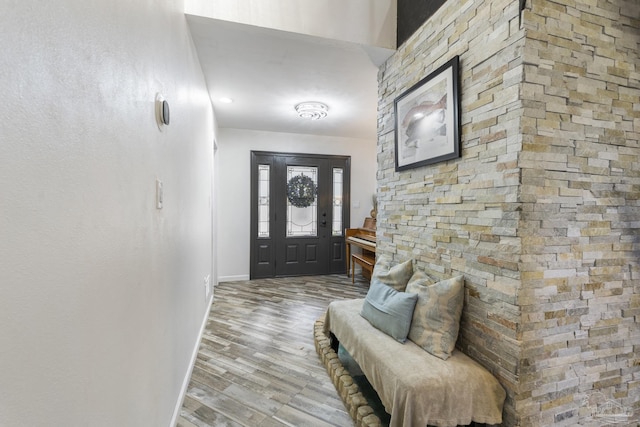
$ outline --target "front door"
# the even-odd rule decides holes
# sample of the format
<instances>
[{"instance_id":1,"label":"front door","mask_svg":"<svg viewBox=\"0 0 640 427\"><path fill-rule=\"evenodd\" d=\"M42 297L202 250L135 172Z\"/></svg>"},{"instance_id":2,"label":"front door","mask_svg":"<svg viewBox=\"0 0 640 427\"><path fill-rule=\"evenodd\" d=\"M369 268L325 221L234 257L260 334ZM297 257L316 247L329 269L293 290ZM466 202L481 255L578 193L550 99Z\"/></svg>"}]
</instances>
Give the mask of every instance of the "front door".
<instances>
[{"instance_id":1,"label":"front door","mask_svg":"<svg viewBox=\"0 0 640 427\"><path fill-rule=\"evenodd\" d=\"M344 255L344 229L348 227L349 209L349 174L350 158L345 156L330 156L260 152L252 152L251 225L251 278L255 278L343 273L346 267Z\"/></svg>"}]
</instances>

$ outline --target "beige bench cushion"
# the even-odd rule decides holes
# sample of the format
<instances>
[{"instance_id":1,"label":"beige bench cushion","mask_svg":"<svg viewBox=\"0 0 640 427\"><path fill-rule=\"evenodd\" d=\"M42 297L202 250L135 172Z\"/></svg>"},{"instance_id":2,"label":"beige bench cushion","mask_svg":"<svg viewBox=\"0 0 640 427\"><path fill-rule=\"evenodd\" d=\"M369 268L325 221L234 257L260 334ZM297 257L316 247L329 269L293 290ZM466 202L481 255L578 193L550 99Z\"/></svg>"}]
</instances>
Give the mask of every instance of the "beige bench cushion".
<instances>
[{"instance_id":1,"label":"beige bench cushion","mask_svg":"<svg viewBox=\"0 0 640 427\"><path fill-rule=\"evenodd\" d=\"M460 351L454 350L450 358L445 361L428 353L411 341L402 344L372 326L360 314L364 299L333 301L329 306L325 321L325 333L331 331L358 364L378 394L387 412L391 414L390 427L426 426L427 424L441 427L471 424L472 420L479 423L498 424L502 422L502 409L506 394L501 385L487 370Z\"/></svg>"}]
</instances>

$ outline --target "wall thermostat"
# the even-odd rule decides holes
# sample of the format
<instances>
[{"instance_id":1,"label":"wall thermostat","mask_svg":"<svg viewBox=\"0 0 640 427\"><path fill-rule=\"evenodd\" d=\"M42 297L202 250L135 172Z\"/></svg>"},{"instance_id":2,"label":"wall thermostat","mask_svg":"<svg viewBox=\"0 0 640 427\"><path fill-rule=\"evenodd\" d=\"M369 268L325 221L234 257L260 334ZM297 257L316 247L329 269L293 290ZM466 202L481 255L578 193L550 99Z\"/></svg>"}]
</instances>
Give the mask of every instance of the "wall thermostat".
<instances>
[{"instance_id":1,"label":"wall thermostat","mask_svg":"<svg viewBox=\"0 0 640 427\"><path fill-rule=\"evenodd\" d=\"M156 111L156 118L159 129L163 131L163 127L169 125L170 121L170 114L169 103L164 98L161 94L157 94L156 97L155 107Z\"/></svg>"}]
</instances>

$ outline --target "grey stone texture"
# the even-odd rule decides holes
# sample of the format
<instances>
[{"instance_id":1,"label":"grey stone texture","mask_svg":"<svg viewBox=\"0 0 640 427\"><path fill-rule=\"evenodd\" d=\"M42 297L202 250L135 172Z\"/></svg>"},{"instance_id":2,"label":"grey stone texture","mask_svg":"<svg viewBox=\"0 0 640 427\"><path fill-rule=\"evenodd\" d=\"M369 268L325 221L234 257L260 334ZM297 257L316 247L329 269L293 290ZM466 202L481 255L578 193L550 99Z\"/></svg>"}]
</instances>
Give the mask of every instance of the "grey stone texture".
<instances>
[{"instance_id":1,"label":"grey stone texture","mask_svg":"<svg viewBox=\"0 0 640 427\"><path fill-rule=\"evenodd\" d=\"M637 425L640 417L640 52L640 2L636 0L528 0L521 14L517 0L462 0L446 2L379 70L377 254L389 254L398 262L414 258L416 268L428 269L442 277L465 274L465 304L458 347L492 371L508 393L503 419L504 426L605 426L607 405L613 403L627 420L619 425ZM395 173L394 99L455 55L460 55L461 158Z\"/></svg>"}]
</instances>

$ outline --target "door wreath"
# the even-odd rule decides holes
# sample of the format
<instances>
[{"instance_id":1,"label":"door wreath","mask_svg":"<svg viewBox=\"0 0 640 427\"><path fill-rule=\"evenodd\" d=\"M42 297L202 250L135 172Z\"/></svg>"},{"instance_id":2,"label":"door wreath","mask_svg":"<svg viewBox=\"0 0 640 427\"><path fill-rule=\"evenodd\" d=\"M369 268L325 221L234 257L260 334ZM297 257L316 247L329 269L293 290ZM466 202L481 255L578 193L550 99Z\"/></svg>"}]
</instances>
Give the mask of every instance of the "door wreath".
<instances>
[{"instance_id":1,"label":"door wreath","mask_svg":"<svg viewBox=\"0 0 640 427\"><path fill-rule=\"evenodd\" d=\"M290 179L287 184L287 196L289 201L293 206L301 208L309 207L315 200L317 188L313 180L309 177L301 174L302 175L295 176Z\"/></svg>"}]
</instances>

